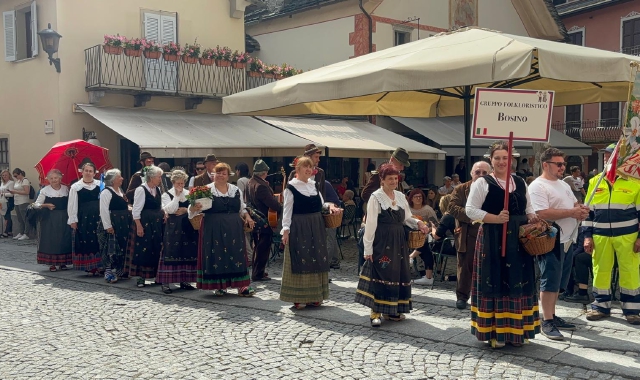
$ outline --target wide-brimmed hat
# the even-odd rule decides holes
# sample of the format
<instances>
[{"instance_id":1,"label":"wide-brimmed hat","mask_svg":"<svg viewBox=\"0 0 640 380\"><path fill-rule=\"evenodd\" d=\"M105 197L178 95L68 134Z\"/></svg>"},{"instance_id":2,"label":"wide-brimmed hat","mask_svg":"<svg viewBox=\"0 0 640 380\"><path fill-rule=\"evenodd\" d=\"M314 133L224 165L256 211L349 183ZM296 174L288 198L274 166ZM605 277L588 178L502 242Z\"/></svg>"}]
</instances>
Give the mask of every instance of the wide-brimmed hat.
<instances>
[{"instance_id":1,"label":"wide-brimmed hat","mask_svg":"<svg viewBox=\"0 0 640 380\"><path fill-rule=\"evenodd\" d=\"M154 159L155 161L155 157L148 152L141 152L139 162L144 164L144 161L148 159Z\"/></svg>"},{"instance_id":2,"label":"wide-brimmed hat","mask_svg":"<svg viewBox=\"0 0 640 380\"><path fill-rule=\"evenodd\" d=\"M408 152L404 149L400 147L399 147L392 153L391 157L393 158L401 164L406 167L409 167L410 165Z\"/></svg>"},{"instance_id":3,"label":"wide-brimmed hat","mask_svg":"<svg viewBox=\"0 0 640 380\"><path fill-rule=\"evenodd\" d=\"M305 146L305 150L303 154L303 155L308 156L310 156L316 153L321 153L322 155L322 150L319 148L314 144L309 144Z\"/></svg>"},{"instance_id":4,"label":"wide-brimmed hat","mask_svg":"<svg viewBox=\"0 0 640 380\"><path fill-rule=\"evenodd\" d=\"M259 159L254 163L253 170L255 172L268 172L270 169L268 165L261 159Z\"/></svg>"},{"instance_id":5,"label":"wide-brimmed hat","mask_svg":"<svg viewBox=\"0 0 640 380\"><path fill-rule=\"evenodd\" d=\"M210 162L217 162L218 160L215 154L209 154L204 158L203 163Z\"/></svg>"},{"instance_id":6,"label":"wide-brimmed hat","mask_svg":"<svg viewBox=\"0 0 640 380\"><path fill-rule=\"evenodd\" d=\"M88 163L89 163L93 164L92 160L88 157L85 157L81 162L78 167L78 171L81 172L82 172L83 166Z\"/></svg>"}]
</instances>

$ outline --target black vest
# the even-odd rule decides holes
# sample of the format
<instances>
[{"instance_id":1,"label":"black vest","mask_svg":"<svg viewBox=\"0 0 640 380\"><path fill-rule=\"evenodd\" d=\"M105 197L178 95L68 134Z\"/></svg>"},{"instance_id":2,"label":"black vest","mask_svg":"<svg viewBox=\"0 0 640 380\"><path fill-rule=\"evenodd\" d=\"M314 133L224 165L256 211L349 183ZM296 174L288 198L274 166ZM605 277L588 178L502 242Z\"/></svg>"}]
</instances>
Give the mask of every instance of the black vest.
<instances>
[{"instance_id":1,"label":"black vest","mask_svg":"<svg viewBox=\"0 0 640 380\"><path fill-rule=\"evenodd\" d=\"M102 191L108 190L112 195L109 206L109 210L114 211L127 210L128 208L128 204L125 198L121 196L120 196L111 189L107 187Z\"/></svg>"},{"instance_id":2,"label":"black vest","mask_svg":"<svg viewBox=\"0 0 640 380\"><path fill-rule=\"evenodd\" d=\"M322 208L322 201L319 193L314 196L309 197L302 194L292 185L288 185L287 188L292 192L294 199L292 214L307 214L321 212Z\"/></svg>"},{"instance_id":3,"label":"black vest","mask_svg":"<svg viewBox=\"0 0 640 380\"><path fill-rule=\"evenodd\" d=\"M155 198L145 186L142 186L145 193L145 204L144 202L143 210L160 210L161 208L161 197L160 190L157 186L156 189L156 194Z\"/></svg>"},{"instance_id":4,"label":"black vest","mask_svg":"<svg viewBox=\"0 0 640 380\"><path fill-rule=\"evenodd\" d=\"M499 214L504 208L504 198L505 190L501 187L493 176L488 175L482 178L487 181L489 186L489 191L483 204L481 209L491 214ZM516 186L515 191L510 193L509 202L509 211L510 215L525 215L527 202L526 195L526 187L524 181L520 178L512 174L512 177Z\"/></svg>"}]
</instances>

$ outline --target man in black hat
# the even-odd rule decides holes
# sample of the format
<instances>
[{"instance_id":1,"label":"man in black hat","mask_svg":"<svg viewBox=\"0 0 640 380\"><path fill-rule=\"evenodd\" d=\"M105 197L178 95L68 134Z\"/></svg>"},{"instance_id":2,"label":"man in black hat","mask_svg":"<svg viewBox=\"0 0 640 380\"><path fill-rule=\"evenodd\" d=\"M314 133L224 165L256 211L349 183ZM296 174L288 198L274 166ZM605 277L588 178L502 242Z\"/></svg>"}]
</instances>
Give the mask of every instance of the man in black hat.
<instances>
[{"instance_id":1,"label":"man in black hat","mask_svg":"<svg viewBox=\"0 0 640 380\"><path fill-rule=\"evenodd\" d=\"M142 175L141 170L133 174L126 192L126 196L129 203L133 205L133 200L135 191L138 187L142 185ZM154 165L155 158L148 152L141 152L139 162L142 166L142 168Z\"/></svg>"},{"instance_id":2,"label":"man in black hat","mask_svg":"<svg viewBox=\"0 0 640 380\"><path fill-rule=\"evenodd\" d=\"M209 154L204 158L203 162L206 169L205 172L195 177L194 182L194 186L205 186L213 182L215 176L214 169L215 166L218 162L217 157L213 154Z\"/></svg>"},{"instance_id":3,"label":"man in black hat","mask_svg":"<svg viewBox=\"0 0 640 380\"><path fill-rule=\"evenodd\" d=\"M316 183L318 187L320 194L326 199L325 179L326 177L324 170L318 166L322 152L323 151L314 144L309 144L305 146L303 155L309 157L313 161L314 165L314 170L315 174L311 177ZM289 181L295 178L295 169L291 171L289 177ZM283 184L283 189L287 185Z\"/></svg>"},{"instance_id":4,"label":"man in black hat","mask_svg":"<svg viewBox=\"0 0 640 380\"><path fill-rule=\"evenodd\" d=\"M269 184L266 180L269 169L268 165L261 159L255 162L253 169L253 175L247 184L246 191L246 202L266 216L270 209L280 212L283 206L277 201ZM253 237L255 245L253 252L252 281L266 281L271 280L265 270L269 257L272 242L273 232L269 226L262 226L253 230Z\"/></svg>"},{"instance_id":5,"label":"man in black hat","mask_svg":"<svg viewBox=\"0 0 640 380\"><path fill-rule=\"evenodd\" d=\"M399 146L392 154L389 163L393 165L399 172L403 171L405 167L409 167L410 165L408 152L404 149ZM369 181L365 186L362 192L361 196L364 201L368 202L371 195L374 191L378 190L381 186L381 181L377 171L372 173L372 175ZM402 186L399 182L397 191L403 192Z\"/></svg>"}]
</instances>

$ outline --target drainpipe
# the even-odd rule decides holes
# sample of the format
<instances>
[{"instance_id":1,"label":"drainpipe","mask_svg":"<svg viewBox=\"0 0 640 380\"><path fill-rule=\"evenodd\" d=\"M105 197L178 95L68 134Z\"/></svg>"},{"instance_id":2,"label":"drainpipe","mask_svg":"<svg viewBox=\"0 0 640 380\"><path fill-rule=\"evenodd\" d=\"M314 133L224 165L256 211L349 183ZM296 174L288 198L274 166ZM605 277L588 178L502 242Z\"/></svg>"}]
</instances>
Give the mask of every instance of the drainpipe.
<instances>
[{"instance_id":1,"label":"drainpipe","mask_svg":"<svg viewBox=\"0 0 640 380\"><path fill-rule=\"evenodd\" d=\"M369 36L368 43L369 43L368 52L371 53L373 49L372 38L373 29L372 24L373 26L373 21L371 15L364 9L363 4L363 0L359 0L359 7L363 14L367 17L369 21L368 26L368 32Z\"/></svg>"}]
</instances>

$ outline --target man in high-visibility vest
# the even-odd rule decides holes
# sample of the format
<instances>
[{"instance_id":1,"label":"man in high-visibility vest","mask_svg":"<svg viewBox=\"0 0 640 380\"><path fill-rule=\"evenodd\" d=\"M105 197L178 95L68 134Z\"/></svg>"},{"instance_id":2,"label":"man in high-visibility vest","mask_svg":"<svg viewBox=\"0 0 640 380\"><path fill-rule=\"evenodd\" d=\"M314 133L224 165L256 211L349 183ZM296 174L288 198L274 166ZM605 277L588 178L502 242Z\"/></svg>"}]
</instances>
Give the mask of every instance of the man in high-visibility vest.
<instances>
[{"instance_id":1,"label":"man in high-visibility vest","mask_svg":"<svg viewBox=\"0 0 640 380\"><path fill-rule=\"evenodd\" d=\"M585 252L592 254L593 274L593 294L595 300L587 314L587 320L596 321L610 316L611 304L611 281L614 259L617 259L619 275L620 297L622 310L628 322L635 325L640 325L640 239L638 234L640 214L640 182L634 179L617 178L612 186L604 177L599 186L595 187L601 174L591 179L589 186L588 197L595 188L595 194L591 203L589 216L583 223L585 236L584 245ZM605 149L604 159L607 163L615 147L615 143Z\"/></svg>"}]
</instances>

